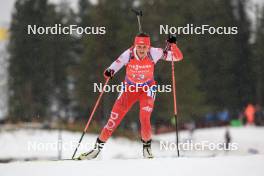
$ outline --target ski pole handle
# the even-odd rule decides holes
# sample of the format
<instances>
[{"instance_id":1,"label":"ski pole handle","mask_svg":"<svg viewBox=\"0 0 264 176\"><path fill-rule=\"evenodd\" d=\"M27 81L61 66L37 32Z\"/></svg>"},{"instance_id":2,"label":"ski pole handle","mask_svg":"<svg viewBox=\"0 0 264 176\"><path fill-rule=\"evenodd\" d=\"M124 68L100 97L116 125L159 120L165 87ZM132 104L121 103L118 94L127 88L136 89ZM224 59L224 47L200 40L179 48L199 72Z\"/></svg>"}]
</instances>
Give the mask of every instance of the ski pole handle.
<instances>
[{"instance_id":1,"label":"ski pole handle","mask_svg":"<svg viewBox=\"0 0 264 176\"><path fill-rule=\"evenodd\" d=\"M132 8L131 10L138 16L143 16L143 12L141 10L137 10Z\"/></svg>"}]
</instances>

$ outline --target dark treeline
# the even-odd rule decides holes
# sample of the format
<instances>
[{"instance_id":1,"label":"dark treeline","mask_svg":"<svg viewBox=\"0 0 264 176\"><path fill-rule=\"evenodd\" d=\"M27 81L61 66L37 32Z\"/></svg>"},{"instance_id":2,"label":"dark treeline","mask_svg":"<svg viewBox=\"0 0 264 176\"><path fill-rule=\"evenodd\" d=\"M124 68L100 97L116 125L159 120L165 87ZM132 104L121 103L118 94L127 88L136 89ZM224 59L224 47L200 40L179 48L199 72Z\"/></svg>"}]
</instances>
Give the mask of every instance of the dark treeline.
<instances>
[{"instance_id":1,"label":"dark treeline","mask_svg":"<svg viewBox=\"0 0 264 176\"><path fill-rule=\"evenodd\" d=\"M178 35L178 44L184 54L184 60L176 64L177 98L179 111L182 121L199 120L208 112L212 112L226 108L233 112L239 111L249 102L263 105L264 79L263 81L264 55L263 47L264 37L264 16L260 7L258 12L256 30L252 31L252 25L246 14L246 2L242 0L192 0L188 1L182 0L169 0L165 1L157 0L98 0L98 4L92 4L86 0L79 0L79 9L74 11L69 7L67 3L51 4L46 0L17 0L15 5L10 30L9 57L9 119L13 121L30 121L34 120L41 121L46 120L50 121L58 118L86 120L95 102L98 93L93 93L94 83L99 83L104 81L102 73L123 51L131 46L134 38L138 31L136 17L130 10L133 5L143 10L143 30L151 35L153 47L165 47L166 34L160 34L160 25L179 26L185 26L190 23L197 26L205 24L213 26L238 27L238 34L234 35ZM90 26L106 26L106 35L27 35L27 24L35 24L39 26L53 26L57 24L67 25L76 24L83 27ZM169 124L173 114L172 93L158 93L152 119L155 124ZM98 123L104 123L107 118L118 93L106 93L102 102L96 114L95 118ZM156 65L155 77L159 84L171 84L171 63L161 62ZM138 121L138 115L137 104L129 113L121 125L125 125ZM124 77L124 68L111 82L110 84L120 83Z\"/></svg>"}]
</instances>

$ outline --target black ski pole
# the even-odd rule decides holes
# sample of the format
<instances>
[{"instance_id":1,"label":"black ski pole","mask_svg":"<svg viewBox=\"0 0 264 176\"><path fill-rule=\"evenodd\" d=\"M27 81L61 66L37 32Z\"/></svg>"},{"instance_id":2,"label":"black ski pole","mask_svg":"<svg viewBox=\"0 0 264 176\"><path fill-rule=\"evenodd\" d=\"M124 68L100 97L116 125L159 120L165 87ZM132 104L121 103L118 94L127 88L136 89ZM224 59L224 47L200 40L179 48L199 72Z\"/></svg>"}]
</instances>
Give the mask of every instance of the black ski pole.
<instances>
[{"instance_id":1,"label":"black ski pole","mask_svg":"<svg viewBox=\"0 0 264 176\"><path fill-rule=\"evenodd\" d=\"M141 22L141 19L139 19L143 16L143 12L141 10L131 9L136 15L137 16L139 31L141 33L143 33Z\"/></svg>"}]
</instances>

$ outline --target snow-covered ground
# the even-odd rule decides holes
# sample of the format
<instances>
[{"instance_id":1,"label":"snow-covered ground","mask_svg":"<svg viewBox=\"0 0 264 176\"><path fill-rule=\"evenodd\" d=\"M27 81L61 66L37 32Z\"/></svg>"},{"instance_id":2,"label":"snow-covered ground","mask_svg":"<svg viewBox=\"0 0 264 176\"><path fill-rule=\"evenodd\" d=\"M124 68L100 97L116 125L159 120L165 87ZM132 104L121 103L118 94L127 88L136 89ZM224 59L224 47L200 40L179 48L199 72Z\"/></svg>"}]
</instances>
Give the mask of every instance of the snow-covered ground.
<instances>
[{"instance_id":1,"label":"snow-covered ground","mask_svg":"<svg viewBox=\"0 0 264 176\"><path fill-rule=\"evenodd\" d=\"M225 152L223 144L225 141L224 135L225 137L226 128L222 127L217 128L199 129L193 132L192 138L188 131L181 131L179 134L181 149L181 154L187 157L201 156L206 157L210 156L233 155L264 154L264 127L251 127L229 128L229 132L231 137L231 151ZM55 130L47 131L49 130L19 129L20 130L2 131L0 133L0 159L14 158L18 159L29 158L56 158L58 155L58 147L62 145L62 158L70 158L74 150L81 135L81 133L64 131L61 132L61 142L58 142L59 136L59 131ZM106 144L102 155L102 159L123 158L140 158L142 154L141 153L141 141L134 141L124 138L111 138ZM175 133L166 133L168 134L154 135L153 138L153 152L158 157L169 157L176 156ZM86 134L79 149L79 152L84 152L92 148L97 137L97 135L91 134ZM198 146L191 148L191 144L195 144Z\"/></svg>"},{"instance_id":2,"label":"snow-covered ground","mask_svg":"<svg viewBox=\"0 0 264 176\"><path fill-rule=\"evenodd\" d=\"M233 157L201 158L162 158L150 160L138 159L122 160L118 159L97 161L71 161L37 162L33 162L4 164L0 165L0 172L2 176L32 176L63 175L63 176L78 175L107 176L155 176L200 176L259 176L263 176L263 169L264 157L257 155L255 156Z\"/></svg>"},{"instance_id":3,"label":"snow-covered ground","mask_svg":"<svg viewBox=\"0 0 264 176\"><path fill-rule=\"evenodd\" d=\"M186 150L186 148L182 147L186 151L180 151L182 157L178 158L173 144L175 144L175 134L171 133L153 136L153 152L155 155L155 159L151 160L142 159L142 145L140 141L133 141L123 138L111 138L106 145L101 156L97 159L92 161L47 161L47 159L56 159L58 155L58 144L59 132L55 130L51 131L44 130L22 129L13 131L0 131L0 159L17 159L17 161L3 164L0 164L0 176L17 175L52 175L56 173L66 176L76 174L111 175L173 175L201 175L205 176L210 175L258 175L260 176L264 174L263 166L264 160L264 127L242 127L238 128L229 128L232 144L235 144L234 150L229 152L223 151L222 145L218 149L210 150L206 146L204 150ZM186 144L192 142L192 144L201 144L214 146L214 144L221 144L226 140L224 138L226 128L218 128L200 129L195 131L191 137L189 131L180 131L180 144ZM62 158L70 158L76 146L76 143L79 139L81 134L72 132L62 131L61 136ZM81 146L79 152L83 152L92 148L96 139L97 135L87 134L84 138ZM164 148L160 148L162 142L164 144L168 143L171 147L169 151ZM38 161L22 161L26 158L31 159L36 158L43 160Z\"/></svg>"}]
</instances>

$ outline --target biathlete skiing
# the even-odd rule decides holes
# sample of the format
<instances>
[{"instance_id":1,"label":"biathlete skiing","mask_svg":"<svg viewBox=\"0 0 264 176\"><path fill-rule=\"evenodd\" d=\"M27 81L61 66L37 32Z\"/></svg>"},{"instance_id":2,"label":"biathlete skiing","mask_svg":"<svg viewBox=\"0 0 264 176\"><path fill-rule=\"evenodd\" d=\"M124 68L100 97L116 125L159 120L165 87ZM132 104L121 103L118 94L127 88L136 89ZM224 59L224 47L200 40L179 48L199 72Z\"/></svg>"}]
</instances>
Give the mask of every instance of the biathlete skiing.
<instances>
[{"instance_id":1,"label":"biathlete skiing","mask_svg":"<svg viewBox=\"0 0 264 176\"><path fill-rule=\"evenodd\" d=\"M156 90L156 83L154 79L154 68L156 63L160 60L170 61L172 64L172 79L174 103L174 115L176 119L176 123L177 124L177 117L176 94L174 71L174 62L182 60L183 56L176 43L177 43L176 35L169 35L169 36L166 42L166 46L164 50L160 48L155 48L151 46L151 40L149 35L143 32L141 25L140 18L142 15L142 11L131 9L136 14L138 22L139 34L134 39L133 45L122 53L104 72L104 76L106 79L104 86L105 87L110 79L123 67L126 66L126 74L122 90L119 94L110 114L108 121L102 130L96 141L94 148L87 152L80 155L79 157L75 158L75 155L86 132L97 107L103 94L104 90L100 93L98 98L77 146L73 154L72 159L82 160L87 159L93 159L97 157L103 148L105 144L131 107L137 102L139 102L140 108L140 112L139 116L141 128L141 140L143 144L143 158L154 158L151 149L151 124L150 120L154 105ZM176 125L177 149L178 151L178 130ZM179 157L179 150L178 155Z\"/></svg>"},{"instance_id":2,"label":"biathlete skiing","mask_svg":"<svg viewBox=\"0 0 264 176\"><path fill-rule=\"evenodd\" d=\"M140 33L135 37L133 46L126 50L103 72L106 79L112 78L124 65L126 69L126 75L124 81L124 87L123 91L119 93L118 97L113 107L109 118L96 141L95 147L91 151L81 154L77 159L81 160L86 159L92 159L97 157L102 149L105 143L110 137L134 103L139 102L140 106L140 112L139 116L141 128L141 140L143 144L143 158L154 158L151 149L151 124L150 120L154 105L156 91L155 88L156 83L154 79L154 69L155 65L159 60L172 61L179 61L184 58L176 43L176 36L172 35L168 36L166 50L159 48L155 48L151 46L150 36L144 33ZM145 89L147 85L148 89Z\"/></svg>"}]
</instances>

